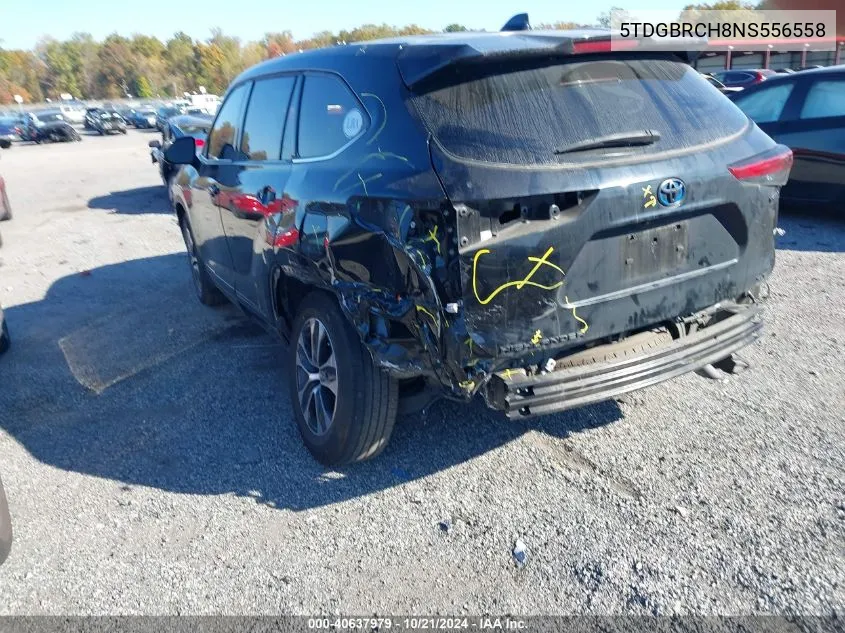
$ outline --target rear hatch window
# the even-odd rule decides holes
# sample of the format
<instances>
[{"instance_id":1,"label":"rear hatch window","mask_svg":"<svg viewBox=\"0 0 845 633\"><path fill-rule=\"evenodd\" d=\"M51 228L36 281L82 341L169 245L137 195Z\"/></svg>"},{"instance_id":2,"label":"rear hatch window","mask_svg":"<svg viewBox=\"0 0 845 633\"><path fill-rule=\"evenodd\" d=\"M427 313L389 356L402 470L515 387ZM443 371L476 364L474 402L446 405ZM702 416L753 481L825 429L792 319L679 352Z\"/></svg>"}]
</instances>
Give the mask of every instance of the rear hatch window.
<instances>
[{"instance_id":1,"label":"rear hatch window","mask_svg":"<svg viewBox=\"0 0 845 633\"><path fill-rule=\"evenodd\" d=\"M730 137L747 128L747 117L695 70L677 60L642 57L575 57L564 60L523 61L456 67L448 77L411 95L409 107L445 151L460 158L492 163L520 165L556 165L590 163L607 157L636 159L662 152L691 149ZM583 149L591 140L616 138L613 147ZM634 140L629 147L619 141L629 135Z\"/></svg>"}]
</instances>

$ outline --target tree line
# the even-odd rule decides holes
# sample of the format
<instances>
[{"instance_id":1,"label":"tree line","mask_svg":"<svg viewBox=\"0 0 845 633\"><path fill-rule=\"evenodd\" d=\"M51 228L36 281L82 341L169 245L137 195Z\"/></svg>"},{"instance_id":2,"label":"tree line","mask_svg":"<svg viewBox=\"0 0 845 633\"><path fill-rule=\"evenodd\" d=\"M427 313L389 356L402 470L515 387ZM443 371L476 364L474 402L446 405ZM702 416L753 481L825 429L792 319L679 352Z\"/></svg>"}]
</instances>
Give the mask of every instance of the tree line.
<instances>
[{"instance_id":1,"label":"tree line","mask_svg":"<svg viewBox=\"0 0 845 633\"><path fill-rule=\"evenodd\" d=\"M138 34L128 37L113 33L100 42L87 33L76 33L64 42L48 37L42 38L33 50L0 50L0 104L12 103L15 95L21 95L26 102L38 102L48 98L55 99L65 93L84 99L120 98L129 95L142 98L181 95L185 92L196 92L201 85L210 93L221 93L239 72L263 60L300 51L348 42L363 41L386 37L433 33L414 24L397 28L386 24L367 24L356 28L337 32L323 31L305 39L296 40L290 31L268 33L259 41L244 42L215 28L207 40L195 39L180 31L165 42L151 36ZM532 26L545 29L568 29L610 24L610 12L603 12L592 25L561 22ZM714 5L691 5L686 8L753 8L736 0L724 0ZM445 26L445 33L471 30L459 24Z\"/></svg>"}]
</instances>

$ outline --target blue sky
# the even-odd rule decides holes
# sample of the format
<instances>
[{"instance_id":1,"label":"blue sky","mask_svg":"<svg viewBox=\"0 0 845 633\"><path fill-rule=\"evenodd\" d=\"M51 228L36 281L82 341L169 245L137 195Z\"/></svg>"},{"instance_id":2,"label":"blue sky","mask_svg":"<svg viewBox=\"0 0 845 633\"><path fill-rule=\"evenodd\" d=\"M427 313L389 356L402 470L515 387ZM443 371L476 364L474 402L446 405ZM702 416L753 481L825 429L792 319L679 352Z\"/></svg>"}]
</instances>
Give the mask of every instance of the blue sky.
<instances>
[{"instance_id":1,"label":"blue sky","mask_svg":"<svg viewBox=\"0 0 845 633\"><path fill-rule=\"evenodd\" d=\"M599 14L615 4L631 9L680 9L689 2L682 0L640 0L635 4L602 0L575 2L544 0L520 0L510 4L487 0L318 0L294 2L279 0L125 0L33 0L26 2L0 1L0 45L4 48L32 48L43 34L63 40L76 31L85 31L100 39L113 32L122 34L143 33L166 39L179 29L196 38L206 39L213 27L221 27L225 33L240 37L244 40L258 39L267 31L291 30L296 38L304 38L322 30L336 31L366 23L386 23L394 25L413 23L432 29L440 29L455 21L472 28L499 29L512 14L528 11L532 23L563 21L592 23Z\"/></svg>"}]
</instances>

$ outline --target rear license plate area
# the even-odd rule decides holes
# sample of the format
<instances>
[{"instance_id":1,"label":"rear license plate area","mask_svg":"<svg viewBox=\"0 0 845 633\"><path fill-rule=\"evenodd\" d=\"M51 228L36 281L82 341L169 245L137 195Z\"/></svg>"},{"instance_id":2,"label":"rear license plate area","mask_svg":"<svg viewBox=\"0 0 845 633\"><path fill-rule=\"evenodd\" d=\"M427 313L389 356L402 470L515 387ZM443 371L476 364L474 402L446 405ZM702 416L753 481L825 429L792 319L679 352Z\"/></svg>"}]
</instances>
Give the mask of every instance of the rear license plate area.
<instances>
[{"instance_id":1,"label":"rear license plate area","mask_svg":"<svg viewBox=\"0 0 845 633\"><path fill-rule=\"evenodd\" d=\"M652 278L671 274L685 265L688 259L688 226L686 222L680 222L635 233L631 233L621 236L620 251L622 258L622 267L623 277L629 280L645 278Z\"/></svg>"}]
</instances>

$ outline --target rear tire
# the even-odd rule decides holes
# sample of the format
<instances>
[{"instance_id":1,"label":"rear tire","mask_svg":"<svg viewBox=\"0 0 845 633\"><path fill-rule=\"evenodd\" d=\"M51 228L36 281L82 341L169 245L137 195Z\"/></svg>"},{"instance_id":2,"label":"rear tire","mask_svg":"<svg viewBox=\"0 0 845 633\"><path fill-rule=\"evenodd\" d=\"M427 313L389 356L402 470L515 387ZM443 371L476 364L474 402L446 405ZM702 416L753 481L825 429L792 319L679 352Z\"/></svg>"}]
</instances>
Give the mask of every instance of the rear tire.
<instances>
[{"instance_id":1,"label":"rear tire","mask_svg":"<svg viewBox=\"0 0 845 633\"><path fill-rule=\"evenodd\" d=\"M306 446L316 460L327 466L338 466L373 458L382 451L390 439L398 411L398 382L378 367L355 331L332 298L320 292L314 292L304 299L295 318L287 356L287 367L291 374L290 385L291 400L298 428Z\"/></svg>"},{"instance_id":2,"label":"rear tire","mask_svg":"<svg viewBox=\"0 0 845 633\"><path fill-rule=\"evenodd\" d=\"M197 296L201 303L208 306L216 306L221 304L225 301L225 297L222 293L213 283L198 252L189 223L185 215L180 220L180 226L188 255L193 285Z\"/></svg>"}]
</instances>

